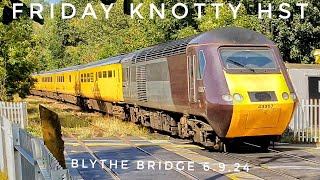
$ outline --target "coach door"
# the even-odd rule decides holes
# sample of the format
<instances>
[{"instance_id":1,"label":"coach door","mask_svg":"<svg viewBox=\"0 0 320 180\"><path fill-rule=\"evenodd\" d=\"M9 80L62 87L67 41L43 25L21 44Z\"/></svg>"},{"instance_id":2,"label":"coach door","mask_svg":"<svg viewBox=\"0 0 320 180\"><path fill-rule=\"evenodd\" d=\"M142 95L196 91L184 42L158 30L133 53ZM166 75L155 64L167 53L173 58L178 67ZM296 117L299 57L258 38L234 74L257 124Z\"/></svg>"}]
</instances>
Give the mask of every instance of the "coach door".
<instances>
[{"instance_id":1,"label":"coach door","mask_svg":"<svg viewBox=\"0 0 320 180\"><path fill-rule=\"evenodd\" d=\"M196 91L196 55L195 57L194 53L190 53L187 58L188 74L188 88L189 102L191 103L195 103L197 102Z\"/></svg>"},{"instance_id":2,"label":"coach door","mask_svg":"<svg viewBox=\"0 0 320 180\"><path fill-rule=\"evenodd\" d=\"M127 66L122 69L123 76L122 80L123 78L123 90L124 98L130 98L130 68L131 67Z\"/></svg>"}]
</instances>

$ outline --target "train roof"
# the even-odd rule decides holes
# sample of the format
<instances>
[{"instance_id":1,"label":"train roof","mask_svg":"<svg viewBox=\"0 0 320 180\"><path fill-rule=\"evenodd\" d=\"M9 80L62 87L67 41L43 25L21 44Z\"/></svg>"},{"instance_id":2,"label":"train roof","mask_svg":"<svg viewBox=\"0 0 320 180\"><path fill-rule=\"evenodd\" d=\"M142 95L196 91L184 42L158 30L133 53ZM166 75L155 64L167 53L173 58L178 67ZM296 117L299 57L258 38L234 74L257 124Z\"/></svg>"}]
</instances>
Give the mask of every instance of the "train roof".
<instances>
[{"instance_id":1,"label":"train roof","mask_svg":"<svg viewBox=\"0 0 320 180\"><path fill-rule=\"evenodd\" d=\"M263 35L254 31L236 27L227 27L219 29L210 31L193 36L182 39L176 40L171 41L150 47L139 50L138 51L109 58L87 64L54 70L37 74L39 75L56 73L61 72L65 72L75 70L80 70L99 66L119 63L123 61L132 61L133 64L141 62L146 61L172 56L180 54L185 54L188 46L194 44L243 44L266 45L274 45L274 43Z\"/></svg>"},{"instance_id":2,"label":"train roof","mask_svg":"<svg viewBox=\"0 0 320 180\"><path fill-rule=\"evenodd\" d=\"M258 44L265 45L276 45L272 41L262 34L258 33L254 31L243 28L235 27L226 27L220 29L209 31L201 34L191 40L189 44L212 44L210 43L219 44L247 44L260 45Z\"/></svg>"}]
</instances>

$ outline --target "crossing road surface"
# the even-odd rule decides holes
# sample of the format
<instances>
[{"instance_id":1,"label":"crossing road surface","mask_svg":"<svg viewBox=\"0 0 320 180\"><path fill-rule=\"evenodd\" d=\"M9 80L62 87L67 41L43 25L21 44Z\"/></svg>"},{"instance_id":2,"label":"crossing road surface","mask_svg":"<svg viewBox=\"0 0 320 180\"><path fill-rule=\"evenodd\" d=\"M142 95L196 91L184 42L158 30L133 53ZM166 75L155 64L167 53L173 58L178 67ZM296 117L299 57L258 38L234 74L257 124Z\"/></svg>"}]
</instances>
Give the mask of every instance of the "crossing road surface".
<instances>
[{"instance_id":1,"label":"crossing road surface","mask_svg":"<svg viewBox=\"0 0 320 180\"><path fill-rule=\"evenodd\" d=\"M131 137L100 138L87 140L80 140L73 136L65 138L65 154L67 165L71 175L75 179L155 179L246 179L319 179L320 175L320 148L314 147L295 146L282 144L276 145L275 150L268 153L261 153L254 148L242 150L235 153L220 153L211 151L193 144L190 141L177 139L163 140L147 140L143 138Z\"/></svg>"}]
</instances>

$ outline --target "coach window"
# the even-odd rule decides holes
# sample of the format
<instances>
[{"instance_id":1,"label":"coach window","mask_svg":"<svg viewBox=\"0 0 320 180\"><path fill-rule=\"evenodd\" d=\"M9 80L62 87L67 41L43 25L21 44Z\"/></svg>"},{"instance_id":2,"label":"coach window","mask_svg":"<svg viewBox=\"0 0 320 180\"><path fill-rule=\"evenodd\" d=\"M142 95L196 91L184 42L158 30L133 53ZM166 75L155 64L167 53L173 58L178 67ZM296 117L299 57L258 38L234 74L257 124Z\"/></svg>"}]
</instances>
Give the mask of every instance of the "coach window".
<instances>
[{"instance_id":1,"label":"coach window","mask_svg":"<svg viewBox=\"0 0 320 180\"><path fill-rule=\"evenodd\" d=\"M108 73L108 78L112 78L112 70L109 70Z\"/></svg>"},{"instance_id":2,"label":"coach window","mask_svg":"<svg viewBox=\"0 0 320 180\"><path fill-rule=\"evenodd\" d=\"M62 82L65 82L64 77L63 75L62 78Z\"/></svg>"},{"instance_id":3,"label":"coach window","mask_svg":"<svg viewBox=\"0 0 320 180\"><path fill-rule=\"evenodd\" d=\"M86 82L86 74L84 74L84 82Z\"/></svg>"},{"instance_id":4,"label":"coach window","mask_svg":"<svg viewBox=\"0 0 320 180\"><path fill-rule=\"evenodd\" d=\"M113 77L115 77L115 70L113 70Z\"/></svg>"},{"instance_id":5,"label":"coach window","mask_svg":"<svg viewBox=\"0 0 320 180\"><path fill-rule=\"evenodd\" d=\"M95 79L97 82L98 78L98 72L96 72Z\"/></svg>"},{"instance_id":6,"label":"coach window","mask_svg":"<svg viewBox=\"0 0 320 180\"><path fill-rule=\"evenodd\" d=\"M90 74L91 78L91 82L94 82L94 77L93 73Z\"/></svg>"},{"instance_id":7,"label":"coach window","mask_svg":"<svg viewBox=\"0 0 320 180\"><path fill-rule=\"evenodd\" d=\"M71 82L72 81L71 76L70 74L69 76L69 82Z\"/></svg>"},{"instance_id":8,"label":"coach window","mask_svg":"<svg viewBox=\"0 0 320 180\"><path fill-rule=\"evenodd\" d=\"M103 78L106 78L107 76L107 72L105 71L103 71Z\"/></svg>"},{"instance_id":9,"label":"coach window","mask_svg":"<svg viewBox=\"0 0 320 180\"><path fill-rule=\"evenodd\" d=\"M197 79L200 80L202 80L203 79L204 71L206 63L205 54L204 56L204 52L205 51L201 50L199 52L199 66Z\"/></svg>"},{"instance_id":10,"label":"coach window","mask_svg":"<svg viewBox=\"0 0 320 180\"><path fill-rule=\"evenodd\" d=\"M81 82L83 82L83 74L81 74Z\"/></svg>"},{"instance_id":11,"label":"coach window","mask_svg":"<svg viewBox=\"0 0 320 180\"><path fill-rule=\"evenodd\" d=\"M90 75L91 74L87 73L87 82L90 82Z\"/></svg>"},{"instance_id":12,"label":"coach window","mask_svg":"<svg viewBox=\"0 0 320 180\"><path fill-rule=\"evenodd\" d=\"M102 72L101 71L98 73L100 79L101 77L102 79Z\"/></svg>"}]
</instances>

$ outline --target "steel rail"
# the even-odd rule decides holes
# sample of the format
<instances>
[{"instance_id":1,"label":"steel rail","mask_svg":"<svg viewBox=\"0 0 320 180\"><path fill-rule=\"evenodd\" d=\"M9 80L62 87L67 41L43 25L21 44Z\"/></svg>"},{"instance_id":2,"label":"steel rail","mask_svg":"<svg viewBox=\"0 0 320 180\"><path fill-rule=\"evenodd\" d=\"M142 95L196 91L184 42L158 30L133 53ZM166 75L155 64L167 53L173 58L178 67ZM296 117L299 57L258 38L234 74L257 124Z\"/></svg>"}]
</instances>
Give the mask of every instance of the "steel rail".
<instances>
[{"instance_id":1,"label":"steel rail","mask_svg":"<svg viewBox=\"0 0 320 180\"><path fill-rule=\"evenodd\" d=\"M280 151L275 150L270 148L267 149L267 150L280 154L292 157L298 159L309 162L315 164L320 165L320 162L318 161L313 160L305 158L298 156L288 153ZM253 144L245 142L244 143L244 144L248 144L247 145L259 148L261 148L260 146Z\"/></svg>"},{"instance_id":2,"label":"steel rail","mask_svg":"<svg viewBox=\"0 0 320 180\"><path fill-rule=\"evenodd\" d=\"M87 152L99 163L103 170L107 172L112 178L112 179L116 180L120 180L120 177L110 168L105 164L100 161L100 157L99 159L94 152L87 147L89 146L86 146L84 142L79 139L72 134L68 132L64 131L64 132L70 136L80 144L85 150Z\"/></svg>"},{"instance_id":3,"label":"steel rail","mask_svg":"<svg viewBox=\"0 0 320 180\"><path fill-rule=\"evenodd\" d=\"M160 157L153 154L137 146L133 143L131 142L127 139L121 136L118 136L118 138L122 140L122 141L144 153L147 154L152 157L163 163L167 160L161 158ZM186 177L189 179L195 180L199 180L201 179L192 174L184 170L178 170L178 169L174 167L173 170ZM100 127L95 125L88 121L87 122L87 123L105 132L107 132L106 130Z\"/></svg>"},{"instance_id":4,"label":"steel rail","mask_svg":"<svg viewBox=\"0 0 320 180\"><path fill-rule=\"evenodd\" d=\"M280 171L279 171L272 169L269 168L262 165L258 163L256 163L250 160L248 160L238 157L235 156L230 154L231 153L222 152L224 153L220 153L222 154L233 159L237 160L242 161L244 162L252 165L273 173L287 178L290 179L295 180L297 180L300 179L293 176L287 174Z\"/></svg>"}]
</instances>

